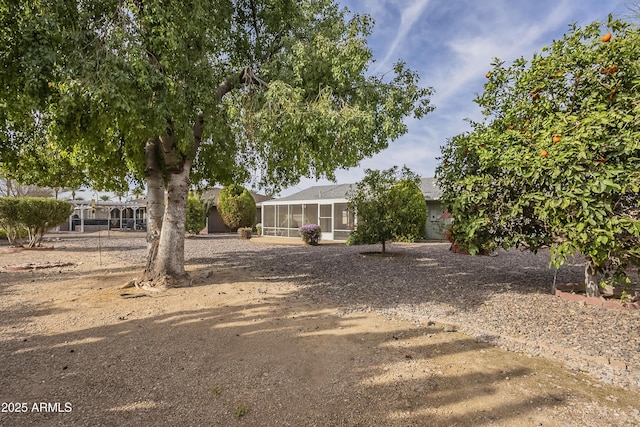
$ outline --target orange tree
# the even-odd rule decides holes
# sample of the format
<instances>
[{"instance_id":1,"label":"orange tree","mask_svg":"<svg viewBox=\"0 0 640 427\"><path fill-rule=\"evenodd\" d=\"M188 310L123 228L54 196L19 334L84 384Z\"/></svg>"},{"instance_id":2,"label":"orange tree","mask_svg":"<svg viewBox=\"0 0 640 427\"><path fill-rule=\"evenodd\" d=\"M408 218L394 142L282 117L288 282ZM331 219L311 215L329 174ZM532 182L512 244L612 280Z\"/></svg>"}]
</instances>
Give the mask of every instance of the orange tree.
<instances>
[{"instance_id":1,"label":"orange tree","mask_svg":"<svg viewBox=\"0 0 640 427\"><path fill-rule=\"evenodd\" d=\"M484 120L472 123L472 131L452 138L443 149L436 175L444 191L443 199L455 219L451 229L452 238L472 253L498 248L520 247L535 251L544 247L550 247L553 264L558 268L571 254L582 253L585 257L585 281L588 295L599 295L598 276L628 283L625 271L640 260L640 224L638 220L640 175L640 33L637 28L610 18L606 24L596 22L583 28L574 25L562 39L555 41L529 60L517 59L510 67L495 59L482 93L474 100L483 110Z\"/></svg>"}]
</instances>

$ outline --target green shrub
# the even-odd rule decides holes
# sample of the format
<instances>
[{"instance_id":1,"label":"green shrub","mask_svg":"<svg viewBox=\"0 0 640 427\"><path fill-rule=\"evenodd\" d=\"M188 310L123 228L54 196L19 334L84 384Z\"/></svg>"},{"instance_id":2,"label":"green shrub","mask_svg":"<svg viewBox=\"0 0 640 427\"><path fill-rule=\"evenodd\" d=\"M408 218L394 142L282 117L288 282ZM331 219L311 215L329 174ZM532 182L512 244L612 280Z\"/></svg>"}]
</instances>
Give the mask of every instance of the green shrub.
<instances>
[{"instance_id":1,"label":"green shrub","mask_svg":"<svg viewBox=\"0 0 640 427\"><path fill-rule=\"evenodd\" d=\"M187 204L186 223L185 228L188 233L197 235L206 225L206 214L204 205L198 197L191 193L188 198Z\"/></svg>"},{"instance_id":2,"label":"green shrub","mask_svg":"<svg viewBox=\"0 0 640 427\"><path fill-rule=\"evenodd\" d=\"M19 198L0 198L0 226L4 231L6 237L11 245L20 246L22 240L18 230L20 229L21 225L19 221L19 215L18 211L19 207Z\"/></svg>"},{"instance_id":3,"label":"green shrub","mask_svg":"<svg viewBox=\"0 0 640 427\"><path fill-rule=\"evenodd\" d=\"M401 180L388 191L389 205L394 207L393 218L394 216L394 223L392 227L392 232L393 240L404 242L414 242L423 238L425 232L427 213L425 200L422 192L416 182L409 180Z\"/></svg>"},{"instance_id":4,"label":"green shrub","mask_svg":"<svg viewBox=\"0 0 640 427\"><path fill-rule=\"evenodd\" d=\"M256 216L256 204L250 192L240 185L232 184L222 189L218 197L217 205L218 211L222 219L226 226L234 230L243 227L251 227L254 225Z\"/></svg>"},{"instance_id":5,"label":"green shrub","mask_svg":"<svg viewBox=\"0 0 640 427\"><path fill-rule=\"evenodd\" d=\"M385 241L415 241L423 236L426 223L426 203L418 185L420 181L418 176L405 167L400 171L394 167L385 171L366 170L364 179L357 183L354 189L349 192L349 208L356 212L358 220L357 227L350 235L347 241L347 245L382 243L382 253L386 250Z\"/></svg>"},{"instance_id":6,"label":"green shrub","mask_svg":"<svg viewBox=\"0 0 640 427\"><path fill-rule=\"evenodd\" d=\"M0 225L5 231L9 242L13 245L22 245L21 229L26 228L29 240L27 247L34 247L39 246L45 232L65 222L73 212L73 205L68 202L46 198L28 197L22 198L0 198Z\"/></svg>"}]
</instances>

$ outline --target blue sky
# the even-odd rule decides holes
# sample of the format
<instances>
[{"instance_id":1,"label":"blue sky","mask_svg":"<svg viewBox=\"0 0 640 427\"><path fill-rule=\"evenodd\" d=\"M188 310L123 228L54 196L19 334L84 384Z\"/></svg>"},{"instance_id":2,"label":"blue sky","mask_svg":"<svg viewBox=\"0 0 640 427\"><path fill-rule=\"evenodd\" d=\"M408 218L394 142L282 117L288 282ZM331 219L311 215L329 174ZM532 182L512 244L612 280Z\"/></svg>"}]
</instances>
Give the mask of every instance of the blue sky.
<instances>
[{"instance_id":1,"label":"blue sky","mask_svg":"<svg viewBox=\"0 0 640 427\"><path fill-rule=\"evenodd\" d=\"M445 145L447 139L468 129L465 118L480 119L480 110L473 101L476 94L481 92L492 58L497 57L508 62L522 56L528 58L555 39L561 38L573 21L583 26L596 20L605 21L609 12L621 18L629 13L622 0L447 0L339 0L340 4L348 8L351 12L371 15L376 23L368 42L376 60L369 69L370 73L379 74L390 70L396 61L402 60L419 73L423 85L432 87L436 90L431 102L437 109L421 120L407 120L408 133L390 144L387 149L373 157L362 161L359 168L336 171L338 183L356 182L363 177L365 168L382 169L405 165L423 177L433 176L441 146ZM296 186L281 192L284 196L312 186L331 182L304 179Z\"/></svg>"}]
</instances>

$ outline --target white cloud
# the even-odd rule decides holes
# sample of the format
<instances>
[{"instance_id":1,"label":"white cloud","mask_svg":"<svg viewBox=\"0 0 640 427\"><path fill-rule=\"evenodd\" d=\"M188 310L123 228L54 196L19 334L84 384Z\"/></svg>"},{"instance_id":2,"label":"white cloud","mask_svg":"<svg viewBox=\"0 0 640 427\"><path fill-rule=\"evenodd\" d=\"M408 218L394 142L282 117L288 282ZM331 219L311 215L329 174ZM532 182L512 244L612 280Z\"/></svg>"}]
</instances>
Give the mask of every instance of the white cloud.
<instances>
[{"instance_id":1,"label":"white cloud","mask_svg":"<svg viewBox=\"0 0 640 427\"><path fill-rule=\"evenodd\" d=\"M437 91L433 101L438 104L444 104L451 98L456 96L472 82L477 82L490 68L490 64L494 57L498 57L509 62L520 56L528 57L540 48L541 44L552 40L543 38L570 21L571 9L568 1L558 3L544 14L531 21L526 26L521 19L515 19L512 13L512 9L506 8L495 15L492 22L477 22L472 35L453 38L447 42L446 48L450 56L449 63L451 68L437 76ZM469 28L472 24L466 19L464 24Z\"/></svg>"},{"instance_id":2,"label":"white cloud","mask_svg":"<svg viewBox=\"0 0 640 427\"><path fill-rule=\"evenodd\" d=\"M374 71L375 74L390 66L389 62L398 59L395 57L399 45L404 42L407 37L410 33L416 22L420 17L427 6L430 0L416 0L409 6L402 10L399 22L397 27L395 36L393 40L390 44L384 57L378 64ZM406 2L401 2L402 4L406 4Z\"/></svg>"}]
</instances>

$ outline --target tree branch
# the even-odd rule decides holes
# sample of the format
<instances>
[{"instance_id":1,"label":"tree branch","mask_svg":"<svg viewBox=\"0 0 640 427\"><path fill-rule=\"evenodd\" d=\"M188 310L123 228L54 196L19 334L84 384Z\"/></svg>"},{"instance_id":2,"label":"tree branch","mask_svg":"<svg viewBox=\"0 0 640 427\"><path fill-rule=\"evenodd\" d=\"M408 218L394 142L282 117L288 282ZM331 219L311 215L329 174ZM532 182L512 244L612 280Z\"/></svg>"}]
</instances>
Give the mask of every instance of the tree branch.
<instances>
[{"instance_id":1,"label":"tree branch","mask_svg":"<svg viewBox=\"0 0 640 427\"><path fill-rule=\"evenodd\" d=\"M216 97L220 100L228 93L237 87L238 87L237 82L247 85L257 85L265 88L269 87L267 83L258 77L250 66L245 66L238 76L233 76L226 79L216 88Z\"/></svg>"},{"instance_id":2,"label":"tree branch","mask_svg":"<svg viewBox=\"0 0 640 427\"><path fill-rule=\"evenodd\" d=\"M202 141L205 120L204 119L204 113L201 111L198 112L198 117L193 127L194 142L191 154L189 158L193 160L196 156Z\"/></svg>"}]
</instances>

